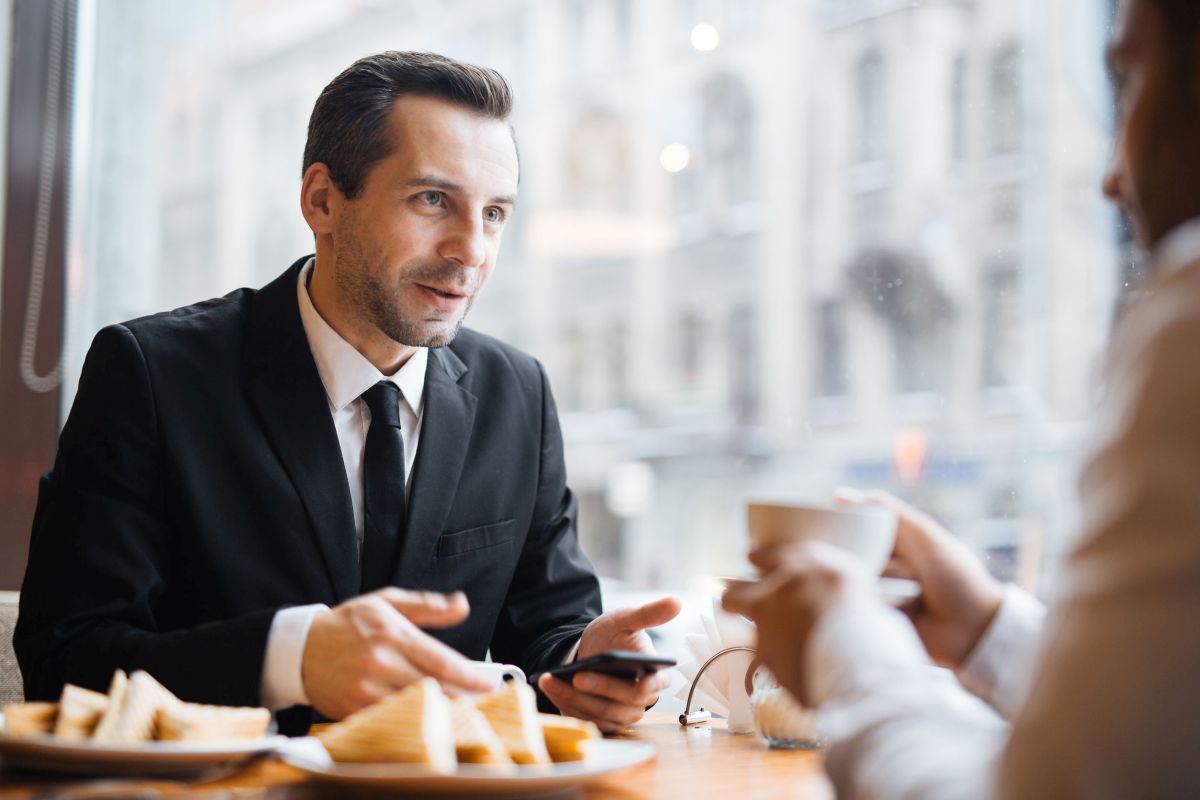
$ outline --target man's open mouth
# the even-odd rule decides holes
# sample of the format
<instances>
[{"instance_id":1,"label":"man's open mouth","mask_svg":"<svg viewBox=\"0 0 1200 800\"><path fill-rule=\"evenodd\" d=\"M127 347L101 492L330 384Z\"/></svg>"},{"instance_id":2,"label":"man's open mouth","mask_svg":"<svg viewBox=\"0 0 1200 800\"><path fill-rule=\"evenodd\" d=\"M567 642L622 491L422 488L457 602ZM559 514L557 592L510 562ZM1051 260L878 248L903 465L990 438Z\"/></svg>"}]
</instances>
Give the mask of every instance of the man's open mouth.
<instances>
[{"instance_id":1,"label":"man's open mouth","mask_svg":"<svg viewBox=\"0 0 1200 800\"><path fill-rule=\"evenodd\" d=\"M422 284L422 286L437 295L449 299L456 299L465 297L465 294L432 286Z\"/></svg>"}]
</instances>

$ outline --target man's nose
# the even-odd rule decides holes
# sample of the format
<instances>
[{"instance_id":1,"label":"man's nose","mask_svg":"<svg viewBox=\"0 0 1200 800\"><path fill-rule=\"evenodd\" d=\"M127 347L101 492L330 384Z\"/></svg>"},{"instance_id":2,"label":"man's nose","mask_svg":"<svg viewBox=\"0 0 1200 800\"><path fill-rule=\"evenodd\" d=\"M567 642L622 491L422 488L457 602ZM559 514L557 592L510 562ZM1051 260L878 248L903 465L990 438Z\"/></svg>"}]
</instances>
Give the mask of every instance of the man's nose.
<instances>
[{"instance_id":1,"label":"man's nose","mask_svg":"<svg viewBox=\"0 0 1200 800\"><path fill-rule=\"evenodd\" d=\"M487 254L486 235L482 219L464 216L456 220L444 239L440 249L440 255L465 267L478 267L483 265Z\"/></svg>"},{"instance_id":2,"label":"man's nose","mask_svg":"<svg viewBox=\"0 0 1200 800\"><path fill-rule=\"evenodd\" d=\"M1104 196L1115 204L1120 205L1123 199L1122 186L1122 172L1119 154L1114 154L1103 176L1101 186Z\"/></svg>"},{"instance_id":3,"label":"man's nose","mask_svg":"<svg viewBox=\"0 0 1200 800\"><path fill-rule=\"evenodd\" d=\"M1119 204L1120 200L1120 192L1119 177L1115 169L1108 169L1104 175L1101 186L1103 194L1108 200Z\"/></svg>"}]
</instances>

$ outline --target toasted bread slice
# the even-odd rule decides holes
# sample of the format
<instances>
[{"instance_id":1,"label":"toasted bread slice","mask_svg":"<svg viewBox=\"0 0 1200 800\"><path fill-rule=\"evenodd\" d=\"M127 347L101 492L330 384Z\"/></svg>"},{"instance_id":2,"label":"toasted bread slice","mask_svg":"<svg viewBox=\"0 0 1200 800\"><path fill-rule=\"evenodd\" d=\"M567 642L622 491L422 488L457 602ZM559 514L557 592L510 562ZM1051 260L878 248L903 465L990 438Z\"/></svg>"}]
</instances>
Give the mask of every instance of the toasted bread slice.
<instances>
[{"instance_id":1,"label":"toasted bread slice","mask_svg":"<svg viewBox=\"0 0 1200 800\"><path fill-rule=\"evenodd\" d=\"M55 736L64 740L83 740L91 737L109 703L108 697L104 694L66 683L59 701L59 712L54 729Z\"/></svg>"},{"instance_id":2,"label":"toasted bread slice","mask_svg":"<svg viewBox=\"0 0 1200 800\"><path fill-rule=\"evenodd\" d=\"M101 717L93 733L93 739L97 741L109 741L120 715L128 685L128 678L124 670L118 669L114 673L107 696L108 700L108 705Z\"/></svg>"},{"instance_id":3,"label":"toasted bread slice","mask_svg":"<svg viewBox=\"0 0 1200 800\"><path fill-rule=\"evenodd\" d=\"M518 764L548 764L551 760L547 751L538 716L535 693L530 687L514 680L495 692L476 699L476 706L483 714L506 748L511 759Z\"/></svg>"},{"instance_id":4,"label":"toasted bread slice","mask_svg":"<svg viewBox=\"0 0 1200 800\"><path fill-rule=\"evenodd\" d=\"M263 736L270 722L271 714L266 708L244 707L229 707L178 702L167 704L157 710L157 726L158 738L165 741L218 741L255 739Z\"/></svg>"},{"instance_id":5,"label":"toasted bread slice","mask_svg":"<svg viewBox=\"0 0 1200 800\"><path fill-rule=\"evenodd\" d=\"M555 762L579 761L585 758L584 742L601 738L601 733L594 723L576 718L544 713L539 713L538 717L541 724L545 743L551 759Z\"/></svg>"},{"instance_id":6,"label":"toasted bread slice","mask_svg":"<svg viewBox=\"0 0 1200 800\"><path fill-rule=\"evenodd\" d=\"M46 702L28 702L8 705L4 706L4 732L13 736L24 737L42 734L48 734L53 731L58 711L58 704Z\"/></svg>"},{"instance_id":7,"label":"toasted bread slice","mask_svg":"<svg viewBox=\"0 0 1200 800\"><path fill-rule=\"evenodd\" d=\"M133 673L129 678L123 701L115 722L111 730L106 732L107 736L106 741L124 743L147 741L156 738L156 723L159 710L165 706L178 703L178 699L147 672L139 670ZM95 738L100 739L99 729Z\"/></svg>"},{"instance_id":8,"label":"toasted bread slice","mask_svg":"<svg viewBox=\"0 0 1200 800\"><path fill-rule=\"evenodd\" d=\"M345 762L423 763L442 773L453 772L457 766L449 702L434 678L424 678L328 727L319 736L334 761Z\"/></svg>"},{"instance_id":9,"label":"toasted bread slice","mask_svg":"<svg viewBox=\"0 0 1200 800\"><path fill-rule=\"evenodd\" d=\"M513 763L504 745L481 712L477 709L473 700L468 697L460 697L451 701L451 709L457 758L460 764L466 763L492 765L502 769L511 767Z\"/></svg>"}]
</instances>

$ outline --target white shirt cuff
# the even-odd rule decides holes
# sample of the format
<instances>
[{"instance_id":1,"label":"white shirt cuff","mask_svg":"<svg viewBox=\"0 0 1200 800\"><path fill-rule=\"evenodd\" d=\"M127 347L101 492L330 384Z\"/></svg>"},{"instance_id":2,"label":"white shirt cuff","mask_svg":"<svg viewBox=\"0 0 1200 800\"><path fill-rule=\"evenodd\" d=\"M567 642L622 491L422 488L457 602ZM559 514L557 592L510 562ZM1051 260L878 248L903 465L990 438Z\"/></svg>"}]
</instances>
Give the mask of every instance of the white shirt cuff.
<instances>
[{"instance_id":1,"label":"white shirt cuff","mask_svg":"<svg viewBox=\"0 0 1200 800\"><path fill-rule=\"evenodd\" d=\"M820 619L811 634L804 660L809 699L815 707L831 700L845 699L869 692L871 687L894 680L901 671L914 668L923 670L931 666L929 658L910 622L898 611L880 602L853 604L834 609Z\"/></svg>"},{"instance_id":2,"label":"white shirt cuff","mask_svg":"<svg viewBox=\"0 0 1200 800\"><path fill-rule=\"evenodd\" d=\"M318 613L329 609L324 603L286 608L276 613L272 621L267 643L261 683L261 702L271 712L297 705L308 705L309 701L303 685L302 674L303 655L308 634L313 620Z\"/></svg>"},{"instance_id":3,"label":"white shirt cuff","mask_svg":"<svg viewBox=\"0 0 1200 800\"><path fill-rule=\"evenodd\" d=\"M1010 584L1005 587L1004 597L998 612L981 639L957 671L957 676L965 688L991 705L1005 718L1011 720L1021 705L1031 681L1039 648L1040 634L1045 619L1045 607L1041 602L1017 586Z\"/></svg>"},{"instance_id":4,"label":"white shirt cuff","mask_svg":"<svg viewBox=\"0 0 1200 800\"><path fill-rule=\"evenodd\" d=\"M574 644L567 653L561 663L564 665L569 664L575 661L577 656L581 641L581 637L576 640Z\"/></svg>"}]
</instances>

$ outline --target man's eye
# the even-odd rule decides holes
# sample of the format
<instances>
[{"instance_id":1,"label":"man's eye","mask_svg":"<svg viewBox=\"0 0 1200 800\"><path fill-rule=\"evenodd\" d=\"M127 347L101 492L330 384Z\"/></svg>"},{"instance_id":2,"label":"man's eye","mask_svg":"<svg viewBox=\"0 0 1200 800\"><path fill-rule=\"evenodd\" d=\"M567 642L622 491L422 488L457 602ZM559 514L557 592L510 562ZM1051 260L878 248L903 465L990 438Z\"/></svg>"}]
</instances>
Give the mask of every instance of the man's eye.
<instances>
[{"instance_id":1,"label":"man's eye","mask_svg":"<svg viewBox=\"0 0 1200 800\"><path fill-rule=\"evenodd\" d=\"M428 205L441 205L443 200L443 196L441 192L434 191L426 191L422 193L422 198Z\"/></svg>"},{"instance_id":2,"label":"man's eye","mask_svg":"<svg viewBox=\"0 0 1200 800\"><path fill-rule=\"evenodd\" d=\"M494 223L503 221L504 215L501 209L492 207L485 210L485 220Z\"/></svg>"},{"instance_id":3,"label":"man's eye","mask_svg":"<svg viewBox=\"0 0 1200 800\"><path fill-rule=\"evenodd\" d=\"M1110 76L1111 84L1114 95L1120 97L1126 90L1128 83L1128 76L1126 70L1114 68L1110 72Z\"/></svg>"},{"instance_id":4,"label":"man's eye","mask_svg":"<svg viewBox=\"0 0 1200 800\"><path fill-rule=\"evenodd\" d=\"M1123 121L1126 115L1128 103L1128 94L1125 90L1125 85L1122 84L1116 87L1114 94L1114 107L1115 121L1119 122Z\"/></svg>"}]
</instances>

